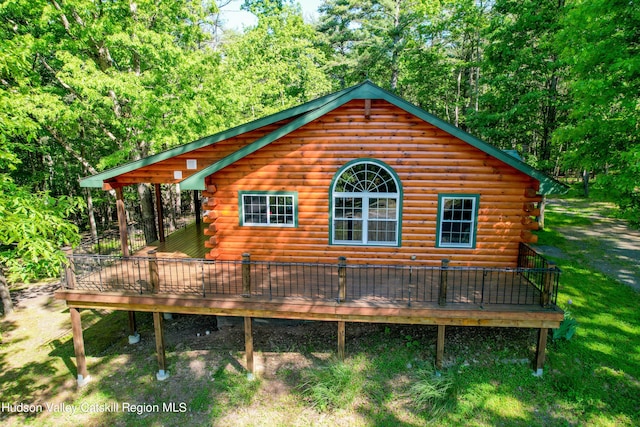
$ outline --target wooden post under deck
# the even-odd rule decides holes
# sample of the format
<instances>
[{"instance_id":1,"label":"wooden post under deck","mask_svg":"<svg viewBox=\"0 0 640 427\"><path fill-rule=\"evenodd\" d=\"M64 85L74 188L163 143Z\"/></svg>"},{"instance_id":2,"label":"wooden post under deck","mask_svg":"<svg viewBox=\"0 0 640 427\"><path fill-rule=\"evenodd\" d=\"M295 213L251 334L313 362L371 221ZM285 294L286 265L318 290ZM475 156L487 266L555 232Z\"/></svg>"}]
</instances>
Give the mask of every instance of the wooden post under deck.
<instances>
[{"instance_id":1,"label":"wooden post under deck","mask_svg":"<svg viewBox=\"0 0 640 427\"><path fill-rule=\"evenodd\" d=\"M345 336L346 338L345 322L343 321L338 321L338 356L339 360L344 360L345 356Z\"/></svg>"},{"instance_id":2,"label":"wooden post under deck","mask_svg":"<svg viewBox=\"0 0 640 427\"><path fill-rule=\"evenodd\" d=\"M164 218L162 200L161 188L160 184L154 184L155 190L155 196L157 215L157 222L159 241L161 242L165 242L164 225Z\"/></svg>"},{"instance_id":3,"label":"wooden post under deck","mask_svg":"<svg viewBox=\"0 0 640 427\"><path fill-rule=\"evenodd\" d=\"M538 334L538 339L536 351L536 360L534 368L534 374L537 376L542 376L543 368L545 360L545 354L546 346L547 342L548 328L540 328Z\"/></svg>"},{"instance_id":4,"label":"wooden post under deck","mask_svg":"<svg viewBox=\"0 0 640 427\"><path fill-rule=\"evenodd\" d=\"M252 317L244 317L245 346L246 356L246 367L250 378L252 378L254 374L254 368L253 347L252 324Z\"/></svg>"},{"instance_id":5,"label":"wooden post under deck","mask_svg":"<svg viewBox=\"0 0 640 427\"><path fill-rule=\"evenodd\" d=\"M71 318L71 322L73 337L73 342L76 359L77 371L77 378L78 386L83 386L89 381L89 377L86 364L86 360L81 319L79 309L72 307L69 308Z\"/></svg>"},{"instance_id":6,"label":"wooden post under deck","mask_svg":"<svg viewBox=\"0 0 640 427\"><path fill-rule=\"evenodd\" d=\"M437 325L437 332L436 355L436 369L442 369L444 354L445 330L445 325Z\"/></svg>"},{"instance_id":7,"label":"wooden post under deck","mask_svg":"<svg viewBox=\"0 0 640 427\"><path fill-rule=\"evenodd\" d=\"M121 244L121 249L123 257L129 257L127 222L122 187L115 187L116 197L116 202L117 214ZM139 335L137 331L137 326L134 311L128 311L129 321L129 326L130 332L129 339L129 343L132 344L139 342Z\"/></svg>"},{"instance_id":8,"label":"wooden post under deck","mask_svg":"<svg viewBox=\"0 0 640 427\"><path fill-rule=\"evenodd\" d=\"M157 374L156 373L156 378L161 381L166 379L168 377L168 373L166 371L166 364L165 347L163 325L163 318L162 313L158 312L153 312L154 325L154 329L156 341L156 347L159 370Z\"/></svg>"}]
</instances>

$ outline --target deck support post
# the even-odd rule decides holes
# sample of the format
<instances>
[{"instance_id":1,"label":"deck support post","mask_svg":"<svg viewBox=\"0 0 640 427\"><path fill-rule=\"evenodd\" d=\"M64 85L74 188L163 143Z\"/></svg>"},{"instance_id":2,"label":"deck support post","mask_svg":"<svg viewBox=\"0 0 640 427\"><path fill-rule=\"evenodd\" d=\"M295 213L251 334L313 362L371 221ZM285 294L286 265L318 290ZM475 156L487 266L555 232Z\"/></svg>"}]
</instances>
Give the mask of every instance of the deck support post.
<instances>
[{"instance_id":1,"label":"deck support post","mask_svg":"<svg viewBox=\"0 0 640 427\"><path fill-rule=\"evenodd\" d=\"M123 257L129 257L128 236L126 214L123 194L122 187L115 187L116 197L116 206L119 229L119 233L121 242L121 249ZM140 337L137 331L137 328L134 311L128 311L129 319L129 326L130 328L129 343L134 344L140 342Z\"/></svg>"},{"instance_id":2,"label":"deck support post","mask_svg":"<svg viewBox=\"0 0 640 427\"><path fill-rule=\"evenodd\" d=\"M86 385L90 380L87 369L82 327L79 309L73 307L69 308L71 318L71 322L73 338L73 342L76 360L77 370L77 383L79 387Z\"/></svg>"},{"instance_id":3,"label":"deck support post","mask_svg":"<svg viewBox=\"0 0 640 427\"><path fill-rule=\"evenodd\" d=\"M441 370L443 365L444 352L445 334L445 325L438 325L437 328L436 356L436 364L435 362L436 369Z\"/></svg>"},{"instance_id":4,"label":"deck support post","mask_svg":"<svg viewBox=\"0 0 640 427\"><path fill-rule=\"evenodd\" d=\"M254 367L253 346L252 323L252 317L244 317L245 346L246 358L246 366L248 373L248 379L253 381L254 377Z\"/></svg>"},{"instance_id":5,"label":"deck support post","mask_svg":"<svg viewBox=\"0 0 640 427\"><path fill-rule=\"evenodd\" d=\"M161 242L165 242L164 225L164 217L162 199L161 188L161 184L154 184L155 193L155 197L157 216L157 222L159 241Z\"/></svg>"},{"instance_id":6,"label":"deck support post","mask_svg":"<svg viewBox=\"0 0 640 427\"><path fill-rule=\"evenodd\" d=\"M538 339L536 351L536 357L534 369L534 376L542 376L543 372L543 368L545 360L545 353L547 342L548 328L540 328L538 332Z\"/></svg>"},{"instance_id":7,"label":"deck support post","mask_svg":"<svg viewBox=\"0 0 640 427\"><path fill-rule=\"evenodd\" d=\"M449 259L444 259L441 261L440 280L438 303L441 307L446 305L447 291L448 271Z\"/></svg>"},{"instance_id":8,"label":"deck support post","mask_svg":"<svg viewBox=\"0 0 640 427\"><path fill-rule=\"evenodd\" d=\"M242 296L248 298L251 296L251 274L250 253L242 253L242 276L243 292Z\"/></svg>"},{"instance_id":9,"label":"deck support post","mask_svg":"<svg viewBox=\"0 0 640 427\"><path fill-rule=\"evenodd\" d=\"M338 359L342 361L343 360L345 359L345 351L346 329L346 325L344 321L338 321Z\"/></svg>"},{"instance_id":10,"label":"deck support post","mask_svg":"<svg viewBox=\"0 0 640 427\"><path fill-rule=\"evenodd\" d=\"M129 326L130 334L128 338L129 345L130 344L135 344L139 342L140 340L140 336L137 330L137 323L135 313L134 311L129 311L128 314Z\"/></svg>"},{"instance_id":11,"label":"deck support post","mask_svg":"<svg viewBox=\"0 0 640 427\"><path fill-rule=\"evenodd\" d=\"M166 380L169 375L166 369L165 344L164 340L163 319L162 313L158 312L153 312L154 328L156 343L156 349L159 369L156 375L157 380L162 381Z\"/></svg>"},{"instance_id":12,"label":"deck support post","mask_svg":"<svg viewBox=\"0 0 640 427\"><path fill-rule=\"evenodd\" d=\"M152 250L148 252L149 261L148 262L149 274L151 289L151 293L158 293L159 289L159 273L157 257L157 250Z\"/></svg>"},{"instance_id":13,"label":"deck support post","mask_svg":"<svg viewBox=\"0 0 640 427\"><path fill-rule=\"evenodd\" d=\"M344 302L346 299L346 268L347 260L345 256L339 257L338 271L339 287L338 298L338 302Z\"/></svg>"}]
</instances>

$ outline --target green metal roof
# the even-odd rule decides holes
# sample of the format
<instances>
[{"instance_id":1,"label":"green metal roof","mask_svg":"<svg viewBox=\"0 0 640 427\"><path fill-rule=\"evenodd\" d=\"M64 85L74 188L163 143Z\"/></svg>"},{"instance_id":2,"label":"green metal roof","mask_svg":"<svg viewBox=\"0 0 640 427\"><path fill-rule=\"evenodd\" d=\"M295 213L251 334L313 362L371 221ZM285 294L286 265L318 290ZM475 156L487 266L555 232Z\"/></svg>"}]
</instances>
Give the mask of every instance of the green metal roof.
<instances>
[{"instance_id":1,"label":"green metal roof","mask_svg":"<svg viewBox=\"0 0 640 427\"><path fill-rule=\"evenodd\" d=\"M540 194L566 193L568 187L506 152L495 147L446 122L393 94L377 86L368 80L360 84L269 116L190 143L101 173L81 180L81 185L85 187L101 187L104 181L127 172L236 136L282 120L291 119L288 123L185 179L180 184L184 190L204 190L206 177L237 161L350 101L357 99L382 99L408 112L460 139L529 176L534 178L540 182Z\"/></svg>"}]
</instances>

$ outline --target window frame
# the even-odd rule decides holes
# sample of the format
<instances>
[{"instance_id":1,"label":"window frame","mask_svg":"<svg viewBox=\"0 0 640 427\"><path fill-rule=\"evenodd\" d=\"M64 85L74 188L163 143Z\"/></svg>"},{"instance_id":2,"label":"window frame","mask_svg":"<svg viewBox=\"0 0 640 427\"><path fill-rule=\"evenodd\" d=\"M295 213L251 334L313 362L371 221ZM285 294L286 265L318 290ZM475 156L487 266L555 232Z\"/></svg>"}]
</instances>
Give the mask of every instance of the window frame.
<instances>
[{"instance_id":1,"label":"window frame","mask_svg":"<svg viewBox=\"0 0 640 427\"><path fill-rule=\"evenodd\" d=\"M287 191L238 191L238 205L239 225L242 227L265 227L288 228L298 228L298 196L297 192ZM293 223L289 224L285 223L270 223L270 214L267 213L267 223L261 223L247 222L245 219L245 214L244 209L245 205L244 196L249 196L266 197L266 202L267 210L268 212L271 205L269 198L272 197L290 197L292 201L293 217Z\"/></svg>"},{"instance_id":2,"label":"window frame","mask_svg":"<svg viewBox=\"0 0 640 427\"><path fill-rule=\"evenodd\" d=\"M329 193L329 244L343 246L382 247L401 247L402 225L402 205L403 195L402 184L396 172L389 166L383 162L375 159L367 158L362 158L350 161L341 167L335 174L332 180ZM367 191L359 192L338 192L334 190L344 172L359 164L373 164L379 167L385 171L391 176L396 188L396 192L392 193L384 192L371 192ZM396 204L395 209L395 240L391 241L370 241L368 235L368 228L370 223L369 210L370 209L369 202L371 198L376 199L394 199ZM362 236L361 240L340 240L336 239L336 232L335 221L340 219L336 217L336 199L345 198L362 199L362 217L358 219L362 221L362 226L361 230Z\"/></svg>"},{"instance_id":3,"label":"window frame","mask_svg":"<svg viewBox=\"0 0 640 427\"><path fill-rule=\"evenodd\" d=\"M436 248L470 249L475 249L476 245L478 218L480 199L480 194L438 194L438 204L436 230ZM469 243L458 243L442 242L442 229L445 204L447 200L472 200L473 203L471 219L470 236Z\"/></svg>"}]
</instances>

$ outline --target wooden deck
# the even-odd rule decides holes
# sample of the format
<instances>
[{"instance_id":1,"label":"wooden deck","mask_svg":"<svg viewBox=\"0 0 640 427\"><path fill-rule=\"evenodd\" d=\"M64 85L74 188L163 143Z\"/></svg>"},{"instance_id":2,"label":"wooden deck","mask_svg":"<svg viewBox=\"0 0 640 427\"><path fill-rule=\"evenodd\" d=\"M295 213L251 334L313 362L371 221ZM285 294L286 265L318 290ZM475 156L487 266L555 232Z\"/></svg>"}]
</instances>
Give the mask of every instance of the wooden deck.
<instances>
[{"instance_id":1,"label":"wooden deck","mask_svg":"<svg viewBox=\"0 0 640 427\"><path fill-rule=\"evenodd\" d=\"M204 245L209 237L204 235L204 231L208 226L208 224L193 222L182 228L167 236L164 242L155 241L148 246L136 254L146 254L149 250L154 249L163 257L182 258L188 257L191 258L204 258L207 250Z\"/></svg>"},{"instance_id":2,"label":"wooden deck","mask_svg":"<svg viewBox=\"0 0 640 427\"><path fill-rule=\"evenodd\" d=\"M253 370L251 327L251 318L271 318L334 321L338 323L338 356L344 356L346 322L388 323L438 325L436 365L441 366L445 344L444 327L451 326L523 327L540 329L534 367L541 374L548 328L559 328L564 315L548 294L542 295L540 282L557 283L559 269L451 268L412 266L348 265L344 263L326 264L262 262L247 259L234 261L213 261L203 259L205 238L202 225L192 224L186 228L172 234L162 243L157 242L130 257L77 254L70 255L70 266L66 268L64 289L56 293L56 298L66 300L71 313L79 375L78 382L87 374L79 310L100 308L130 311L153 312L160 371L164 375L165 363L161 312L206 315L244 316L248 371ZM131 333L135 334L135 316L131 314Z\"/></svg>"}]
</instances>

